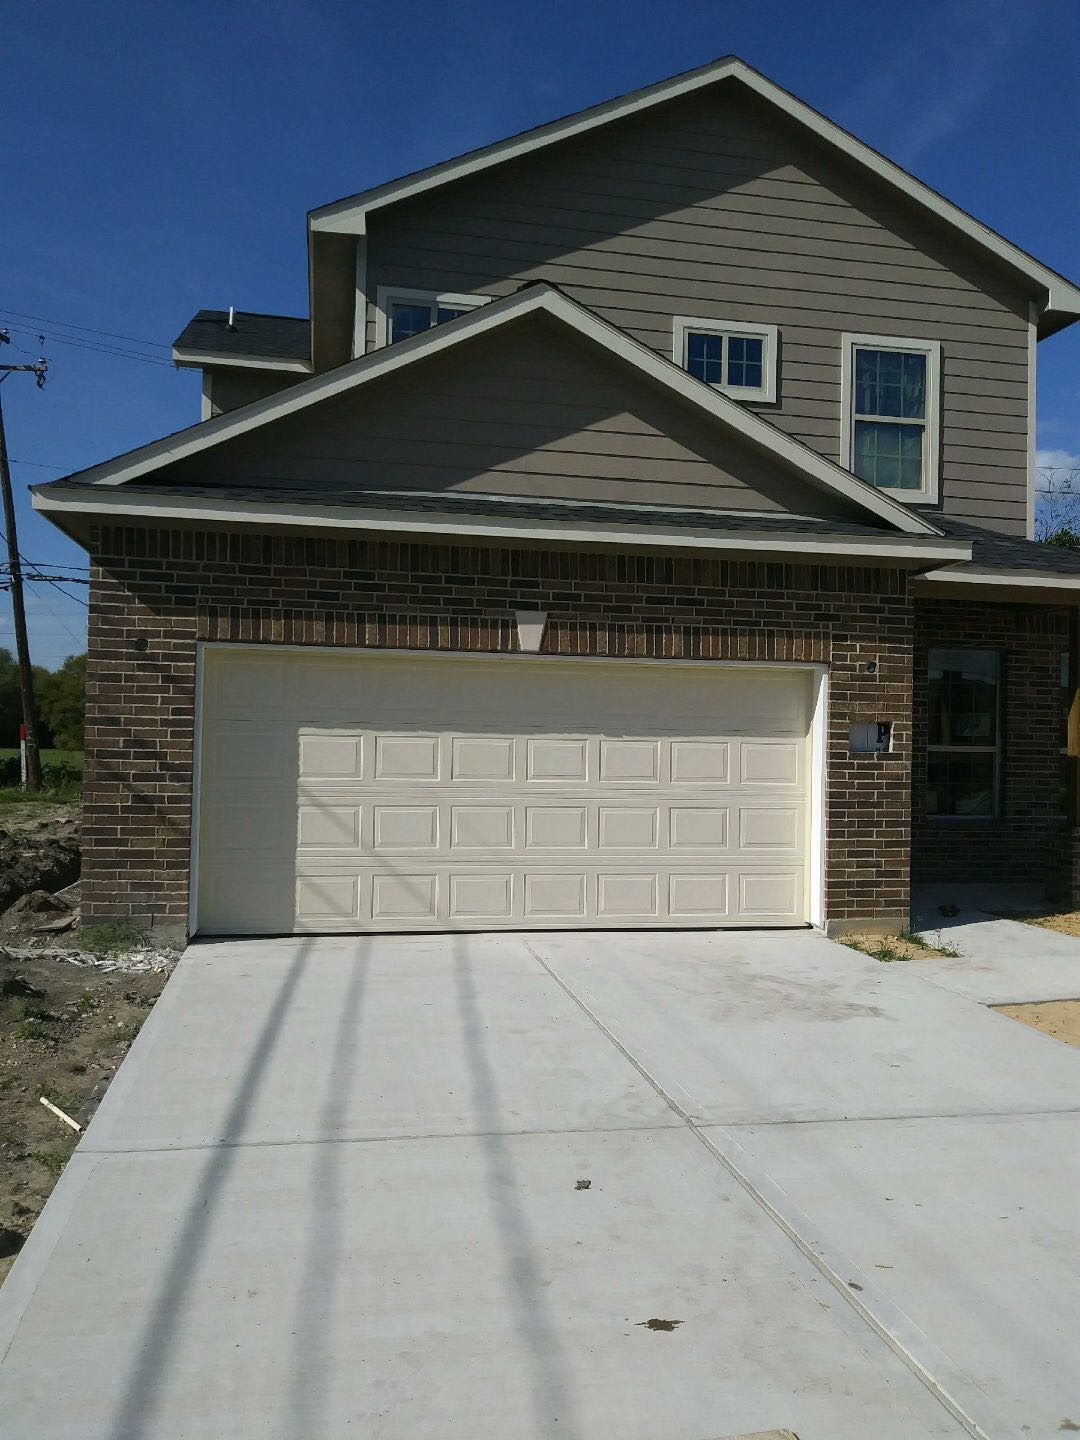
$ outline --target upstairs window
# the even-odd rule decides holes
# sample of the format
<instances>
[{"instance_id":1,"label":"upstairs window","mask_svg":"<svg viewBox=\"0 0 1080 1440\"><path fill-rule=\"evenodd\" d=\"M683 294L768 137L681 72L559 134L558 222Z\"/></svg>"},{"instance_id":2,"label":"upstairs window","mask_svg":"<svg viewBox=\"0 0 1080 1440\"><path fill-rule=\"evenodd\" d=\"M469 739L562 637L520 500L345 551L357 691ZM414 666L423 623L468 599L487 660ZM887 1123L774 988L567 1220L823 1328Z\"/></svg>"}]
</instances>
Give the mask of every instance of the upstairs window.
<instances>
[{"instance_id":1,"label":"upstairs window","mask_svg":"<svg viewBox=\"0 0 1080 1440\"><path fill-rule=\"evenodd\" d=\"M1000 656L997 651L971 648L931 648L928 658L928 712L926 808L930 816L957 818L993 818L998 812L1000 754Z\"/></svg>"},{"instance_id":2,"label":"upstairs window","mask_svg":"<svg viewBox=\"0 0 1080 1440\"><path fill-rule=\"evenodd\" d=\"M856 476L900 499L932 501L938 496L938 429L939 345L935 342L900 340L890 337L844 335L842 390L843 462Z\"/></svg>"},{"instance_id":3,"label":"upstairs window","mask_svg":"<svg viewBox=\"0 0 1080 1440\"><path fill-rule=\"evenodd\" d=\"M734 398L757 402L774 402L776 397L777 359L777 330L775 326L675 317L673 359L696 378Z\"/></svg>"},{"instance_id":4,"label":"upstairs window","mask_svg":"<svg viewBox=\"0 0 1080 1440\"><path fill-rule=\"evenodd\" d=\"M380 287L377 297L377 329L376 342L379 346L404 340L438 325L455 319L488 302L488 296L441 293Z\"/></svg>"}]
</instances>

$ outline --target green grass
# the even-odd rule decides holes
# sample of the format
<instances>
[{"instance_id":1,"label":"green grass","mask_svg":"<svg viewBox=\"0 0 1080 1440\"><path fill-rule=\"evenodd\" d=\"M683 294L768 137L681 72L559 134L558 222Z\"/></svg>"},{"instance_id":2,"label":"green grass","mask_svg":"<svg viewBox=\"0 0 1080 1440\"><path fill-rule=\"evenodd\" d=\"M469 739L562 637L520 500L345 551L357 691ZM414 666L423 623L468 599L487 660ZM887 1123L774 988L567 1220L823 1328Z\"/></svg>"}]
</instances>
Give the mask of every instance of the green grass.
<instances>
[{"instance_id":1,"label":"green grass","mask_svg":"<svg viewBox=\"0 0 1080 1440\"><path fill-rule=\"evenodd\" d=\"M0 747L0 806L21 803L72 803L81 798L83 763L83 752L66 750L46 749L41 751L43 778L43 788L37 795L28 795L19 784L19 750L9 747Z\"/></svg>"},{"instance_id":2,"label":"green grass","mask_svg":"<svg viewBox=\"0 0 1080 1440\"><path fill-rule=\"evenodd\" d=\"M120 954L149 945L149 937L145 929L132 920L117 920L98 925L83 927L79 935L81 948L99 956Z\"/></svg>"},{"instance_id":3,"label":"green grass","mask_svg":"<svg viewBox=\"0 0 1080 1440\"><path fill-rule=\"evenodd\" d=\"M50 1038L50 1032L47 1023L39 1019L31 1018L22 1021L14 1027L13 1033L18 1039L33 1040L44 1040Z\"/></svg>"},{"instance_id":4,"label":"green grass","mask_svg":"<svg viewBox=\"0 0 1080 1440\"><path fill-rule=\"evenodd\" d=\"M54 1174L59 1175L66 1163L65 1157L57 1151L47 1150L32 1151L32 1158Z\"/></svg>"},{"instance_id":5,"label":"green grass","mask_svg":"<svg viewBox=\"0 0 1080 1440\"><path fill-rule=\"evenodd\" d=\"M82 751L53 749L42 749L39 754L43 765L65 765L82 772L84 755ZM20 751L17 747L0 747L0 761L11 758L18 760Z\"/></svg>"}]
</instances>

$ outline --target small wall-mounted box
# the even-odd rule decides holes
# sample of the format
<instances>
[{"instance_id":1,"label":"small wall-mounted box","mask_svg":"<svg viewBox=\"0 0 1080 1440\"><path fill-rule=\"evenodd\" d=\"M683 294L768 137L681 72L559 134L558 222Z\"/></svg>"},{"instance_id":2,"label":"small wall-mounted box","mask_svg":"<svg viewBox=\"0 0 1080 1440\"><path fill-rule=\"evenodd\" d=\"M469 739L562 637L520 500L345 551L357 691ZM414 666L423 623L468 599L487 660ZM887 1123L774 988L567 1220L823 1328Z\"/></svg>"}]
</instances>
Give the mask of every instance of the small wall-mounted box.
<instances>
[{"instance_id":1,"label":"small wall-mounted box","mask_svg":"<svg viewBox=\"0 0 1080 1440\"><path fill-rule=\"evenodd\" d=\"M892 747L892 727L890 721L867 721L852 723L849 733L849 754L864 754L869 753L880 754L890 752Z\"/></svg>"}]
</instances>

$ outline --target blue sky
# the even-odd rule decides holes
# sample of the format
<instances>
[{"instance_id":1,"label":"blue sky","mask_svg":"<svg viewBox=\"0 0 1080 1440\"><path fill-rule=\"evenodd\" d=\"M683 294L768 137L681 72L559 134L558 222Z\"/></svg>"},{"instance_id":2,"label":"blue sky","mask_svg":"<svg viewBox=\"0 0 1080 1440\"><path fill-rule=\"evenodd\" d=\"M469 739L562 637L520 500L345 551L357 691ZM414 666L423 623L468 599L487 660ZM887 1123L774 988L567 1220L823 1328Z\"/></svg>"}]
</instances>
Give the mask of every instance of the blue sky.
<instances>
[{"instance_id":1,"label":"blue sky","mask_svg":"<svg viewBox=\"0 0 1080 1440\"><path fill-rule=\"evenodd\" d=\"M84 554L29 510L24 489L192 422L198 417L198 377L169 366L167 345L200 306L306 314L305 214L308 208L734 51L1069 278L1080 279L1080 133L1076 125L1076 77L1080 70L1080 0L914 0L892 8L854 0L671 0L535 0L524 6L501 0L395 0L395 4L344 0L106 0L98 5L35 0L0 11L4 177L0 256L0 318L16 344L36 353L41 330L52 371L44 392L16 376L2 390L20 503L21 549L32 560L82 566ZM1062 457L1080 455L1080 330L1079 326L1039 347L1039 444ZM31 586L31 626L36 658L50 666L84 645L85 609L50 587ZM142 360L59 342L72 336L142 355ZM0 646L11 642L6 605L0 618ZM30 359L7 345L4 360Z\"/></svg>"}]
</instances>

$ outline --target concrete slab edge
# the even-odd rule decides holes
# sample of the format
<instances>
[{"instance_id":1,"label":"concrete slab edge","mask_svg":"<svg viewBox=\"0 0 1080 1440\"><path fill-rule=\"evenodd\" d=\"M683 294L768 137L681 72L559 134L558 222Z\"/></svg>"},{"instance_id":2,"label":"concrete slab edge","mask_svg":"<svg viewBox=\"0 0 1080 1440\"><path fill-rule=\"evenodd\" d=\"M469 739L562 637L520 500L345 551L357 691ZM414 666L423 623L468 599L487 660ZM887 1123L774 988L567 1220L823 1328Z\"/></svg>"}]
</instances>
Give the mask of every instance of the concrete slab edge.
<instances>
[{"instance_id":1,"label":"concrete slab edge","mask_svg":"<svg viewBox=\"0 0 1080 1440\"><path fill-rule=\"evenodd\" d=\"M535 959L678 1116L688 1128L880 1339L891 1349L974 1440L1025 1440L1016 1430L990 1411L983 1390L923 1333L907 1315L882 1294L872 1279L849 1263L841 1251L816 1234L811 1221L762 1167L756 1165L734 1137L720 1126L702 1126L673 1097L563 977L526 941ZM718 1142L709 1131L717 1132L724 1138Z\"/></svg>"},{"instance_id":2,"label":"concrete slab edge","mask_svg":"<svg viewBox=\"0 0 1080 1440\"><path fill-rule=\"evenodd\" d=\"M52 1255L74 1211L86 1182L103 1159L103 1153L86 1142L109 1124L110 1113L132 1089L168 1012L172 1007L190 969L185 955L179 962L117 1072L98 1109L79 1142L0 1289L0 1363L6 1355Z\"/></svg>"}]
</instances>

